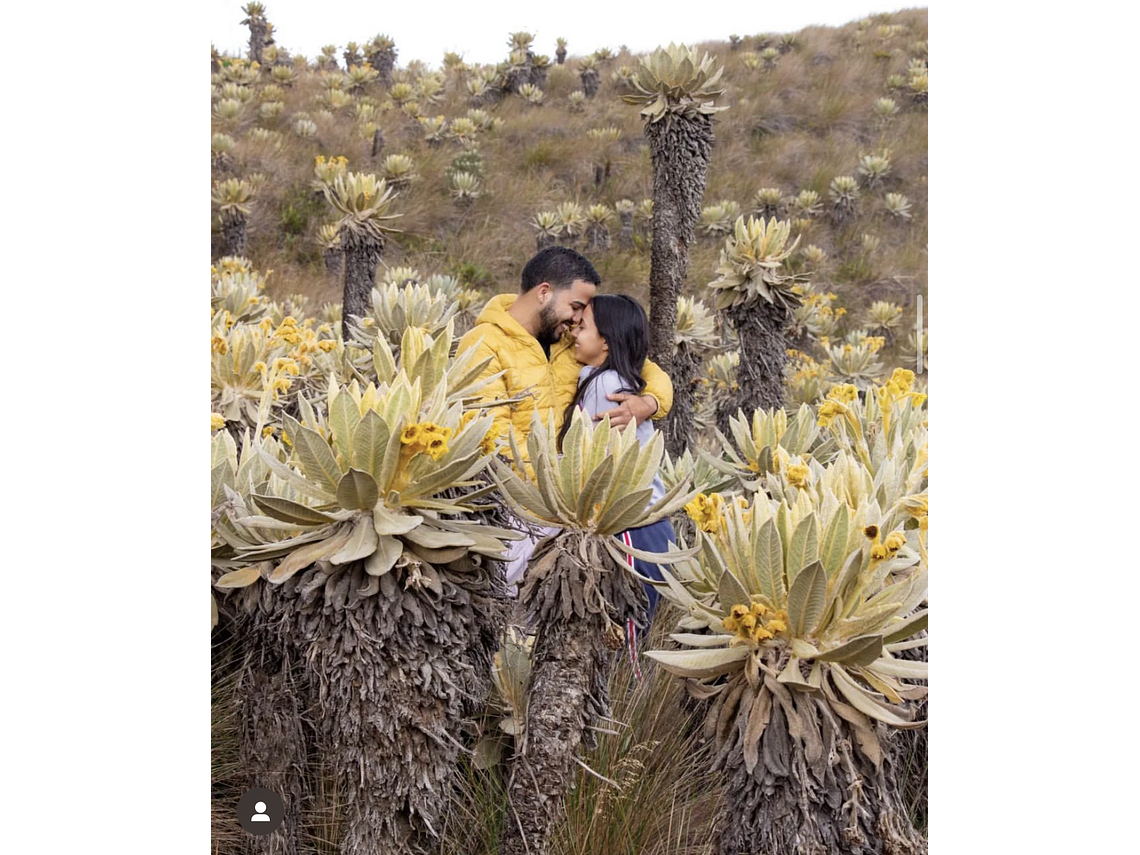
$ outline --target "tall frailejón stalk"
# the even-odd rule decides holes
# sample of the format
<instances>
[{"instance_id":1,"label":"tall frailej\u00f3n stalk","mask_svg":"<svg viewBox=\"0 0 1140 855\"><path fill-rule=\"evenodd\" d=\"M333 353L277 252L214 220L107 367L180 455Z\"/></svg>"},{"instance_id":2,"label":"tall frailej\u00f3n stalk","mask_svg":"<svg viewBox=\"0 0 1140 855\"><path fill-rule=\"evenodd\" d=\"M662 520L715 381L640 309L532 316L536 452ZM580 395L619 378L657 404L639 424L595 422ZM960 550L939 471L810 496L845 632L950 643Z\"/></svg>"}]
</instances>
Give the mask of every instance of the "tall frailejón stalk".
<instances>
[{"instance_id":1,"label":"tall frailej\u00f3n stalk","mask_svg":"<svg viewBox=\"0 0 1140 855\"><path fill-rule=\"evenodd\" d=\"M401 214L389 214L395 193L383 179L379 179L373 174L347 172L324 186L325 197L341 217L335 223L344 256L344 279L342 329L346 340L350 337L349 320L351 316L364 317L368 310L376 269L382 255L385 232L397 231L387 224Z\"/></svg>"},{"instance_id":2,"label":"tall frailej\u00f3n stalk","mask_svg":"<svg viewBox=\"0 0 1140 855\"><path fill-rule=\"evenodd\" d=\"M331 763L340 792L348 795L339 850L346 855L366 852L420 855L437 850L458 757L460 726L485 698L506 601L501 558L505 541L519 535L488 523L490 512L478 504L472 492L495 450L491 416L464 407L483 385L472 349L450 358L451 324L435 338L408 327L396 360L384 336L375 339L373 361L380 384L329 384L324 411L300 400L303 424L285 414L282 442L260 437L252 448L263 471L251 475L220 463L215 467L216 491L224 494L212 563L229 571L215 582L240 614L264 631L251 639L263 648L250 660L250 686L264 700L289 701L310 710L317 744L295 745L307 735L296 727L275 728L268 735L244 731L267 755L246 751L251 773L291 794L302 792L303 759L317 750ZM300 679L290 686L285 682L292 664L300 664Z\"/></svg>"},{"instance_id":3,"label":"tall frailej\u00f3n stalk","mask_svg":"<svg viewBox=\"0 0 1140 855\"><path fill-rule=\"evenodd\" d=\"M624 545L615 535L629 528L650 524L680 509L689 498L687 477L678 482L660 501L647 508L663 450L660 433L643 448L632 431L611 430L607 417L596 428L577 410L559 451L553 426L544 426L537 415L527 441L531 471L523 476L516 468L494 461L495 478L512 510L528 522L561 528L558 533L539 542L519 595L536 633L525 723L508 787L509 804L502 830L501 852L505 855L547 855L551 829L563 807L565 792L584 746L595 746L592 726L609 713L608 680L613 649L620 648L632 625L643 623L647 599L643 584L631 573ZM678 552L650 559L671 562ZM512 437L513 460L521 459Z\"/></svg>"},{"instance_id":4,"label":"tall frailej\u00f3n stalk","mask_svg":"<svg viewBox=\"0 0 1140 855\"><path fill-rule=\"evenodd\" d=\"M713 141L712 116L726 107L714 107L712 99L725 91L718 83L724 68L714 70L715 60L692 49L672 44L667 48L659 48L643 61L630 82L635 92L621 96L625 102L641 107L653 165L653 234L650 279L650 358L671 374L676 318L676 304L688 267L689 246L699 217Z\"/></svg>"},{"instance_id":5,"label":"tall frailej\u00f3n stalk","mask_svg":"<svg viewBox=\"0 0 1140 855\"><path fill-rule=\"evenodd\" d=\"M740 362L737 371L739 390L737 398L717 413L718 427L723 433L728 433L728 419L739 409L746 411L783 407L784 399L784 368L787 357L786 331L793 309L801 304L801 297L793 288L798 277L787 273L782 264L799 243L799 237L789 247L790 222L739 217L720 254L719 277L708 285L716 294L716 308L723 311L738 333L740 344Z\"/></svg>"}]
</instances>

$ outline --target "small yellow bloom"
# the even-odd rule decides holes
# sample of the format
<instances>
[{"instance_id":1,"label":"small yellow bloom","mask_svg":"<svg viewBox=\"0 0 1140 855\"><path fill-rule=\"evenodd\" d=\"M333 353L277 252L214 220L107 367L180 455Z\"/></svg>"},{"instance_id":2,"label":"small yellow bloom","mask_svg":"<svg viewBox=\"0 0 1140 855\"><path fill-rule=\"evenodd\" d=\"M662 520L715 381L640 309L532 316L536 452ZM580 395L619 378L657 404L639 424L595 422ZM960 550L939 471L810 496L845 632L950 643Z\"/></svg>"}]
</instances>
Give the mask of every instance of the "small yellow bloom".
<instances>
[{"instance_id":1,"label":"small yellow bloom","mask_svg":"<svg viewBox=\"0 0 1140 855\"><path fill-rule=\"evenodd\" d=\"M741 617L739 621L742 627L751 630L758 624L757 616L750 613L748 613Z\"/></svg>"},{"instance_id":2,"label":"small yellow bloom","mask_svg":"<svg viewBox=\"0 0 1140 855\"><path fill-rule=\"evenodd\" d=\"M480 445L480 449L483 454L491 454L495 452L497 447L497 441L502 432L502 425L496 426L493 424L481 441Z\"/></svg>"},{"instance_id":3,"label":"small yellow bloom","mask_svg":"<svg viewBox=\"0 0 1140 855\"><path fill-rule=\"evenodd\" d=\"M267 425L263 429L261 434L263 438L271 436L276 430L275 426Z\"/></svg>"},{"instance_id":4,"label":"small yellow bloom","mask_svg":"<svg viewBox=\"0 0 1140 855\"><path fill-rule=\"evenodd\" d=\"M905 545L906 541L905 535L900 531L896 531L889 534L885 540L884 543L888 550L895 553L901 546Z\"/></svg>"},{"instance_id":5,"label":"small yellow bloom","mask_svg":"<svg viewBox=\"0 0 1140 855\"><path fill-rule=\"evenodd\" d=\"M886 558L888 554L888 550L886 546L880 543L875 543L871 549L871 556L872 560L881 560Z\"/></svg>"},{"instance_id":6,"label":"small yellow bloom","mask_svg":"<svg viewBox=\"0 0 1140 855\"><path fill-rule=\"evenodd\" d=\"M214 336L211 341L211 348L212 352L216 352L224 356L228 351L228 347L225 339L220 336Z\"/></svg>"},{"instance_id":7,"label":"small yellow bloom","mask_svg":"<svg viewBox=\"0 0 1140 855\"><path fill-rule=\"evenodd\" d=\"M810 472L809 467L804 465L793 465L788 467L787 474L788 482L793 486L801 487L805 485Z\"/></svg>"},{"instance_id":8,"label":"small yellow bloom","mask_svg":"<svg viewBox=\"0 0 1140 855\"><path fill-rule=\"evenodd\" d=\"M448 451L448 447L446 439L441 437L436 436L427 443L427 452L434 460L438 461Z\"/></svg>"},{"instance_id":9,"label":"small yellow bloom","mask_svg":"<svg viewBox=\"0 0 1140 855\"><path fill-rule=\"evenodd\" d=\"M786 631L787 627L784 621L776 619L770 619L766 625L767 629L773 632L779 632Z\"/></svg>"},{"instance_id":10,"label":"small yellow bloom","mask_svg":"<svg viewBox=\"0 0 1140 855\"><path fill-rule=\"evenodd\" d=\"M723 619L722 623L724 629L730 632L735 632L739 626L738 620L732 616Z\"/></svg>"},{"instance_id":11,"label":"small yellow bloom","mask_svg":"<svg viewBox=\"0 0 1140 855\"><path fill-rule=\"evenodd\" d=\"M763 616L768 610L764 604L759 602L753 602L750 607L751 613L758 616Z\"/></svg>"},{"instance_id":12,"label":"small yellow bloom","mask_svg":"<svg viewBox=\"0 0 1140 855\"><path fill-rule=\"evenodd\" d=\"M223 416L217 413L212 413L211 418L211 425L212 429L219 429L225 427L225 420Z\"/></svg>"},{"instance_id":13,"label":"small yellow bloom","mask_svg":"<svg viewBox=\"0 0 1140 855\"><path fill-rule=\"evenodd\" d=\"M405 445L412 445L420 442L423 431L423 426L419 424L413 424L404 428L401 434L401 443Z\"/></svg>"},{"instance_id":14,"label":"small yellow bloom","mask_svg":"<svg viewBox=\"0 0 1140 855\"><path fill-rule=\"evenodd\" d=\"M759 641L773 638L773 633L762 626L757 625L751 629L750 635L753 641Z\"/></svg>"},{"instance_id":15,"label":"small yellow bloom","mask_svg":"<svg viewBox=\"0 0 1140 855\"><path fill-rule=\"evenodd\" d=\"M318 348L323 352L328 353L336 348L336 342L331 340L322 340L317 343Z\"/></svg>"},{"instance_id":16,"label":"small yellow bloom","mask_svg":"<svg viewBox=\"0 0 1140 855\"><path fill-rule=\"evenodd\" d=\"M732 617L736 618L738 620L751 612L749 606L741 604L737 604L732 607L730 612Z\"/></svg>"}]
</instances>

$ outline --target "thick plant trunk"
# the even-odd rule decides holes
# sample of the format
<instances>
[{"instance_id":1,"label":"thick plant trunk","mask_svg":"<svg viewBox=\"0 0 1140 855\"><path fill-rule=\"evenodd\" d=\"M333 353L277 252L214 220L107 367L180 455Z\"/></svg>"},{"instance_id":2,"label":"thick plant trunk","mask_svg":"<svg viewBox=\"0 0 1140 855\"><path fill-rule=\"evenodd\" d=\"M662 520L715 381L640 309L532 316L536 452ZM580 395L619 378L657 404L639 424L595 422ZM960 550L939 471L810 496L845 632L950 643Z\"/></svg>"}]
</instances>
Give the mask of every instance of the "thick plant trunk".
<instances>
[{"instance_id":1,"label":"thick plant trunk","mask_svg":"<svg viewBox=\"0 0 1140 855\"><path fill-rule=\"evenodd\" d=\"M674 395L672 408L664 420L665 447L671 457L675 459L691 446L696 410L696 384L699 379L700 358L694 350L684 344L677 348L670 373Z\"/></svg>"},{"instance_id":2,"label":"thick plant trunk","mask_svg":"<svg viewBox=\"0 0 1140 855\"><path fill-rule=\"evenodd\" d=\"M271 617L259 609L242 621L248 650L238 689L241 705L241 732L240 754L242 767L248 774L248 788L263 787L282 795L286 817L278 832L260 837L248 836L246 850L253 855L294 855L308 847L301 846L300 820L309 806L312 787L307 763L311 733L303 718L307 690L303 670L292 651L278 638L270 623Z\"/></svg>"},{"instance_id":3,"label":"thick plant trunk","mask_svg":"<svg viewBox=\"0 0 1140 855\"><path fill-rule=\"evenodd\" d=\"M601 615L589 615L585 618L575 617L540 629L534 650L524 746L516 754L509 793L509 807L504 821L501 851L504 855L538 855L549 851L549 834L563 806L566 783L572 779L584 739L590 734L586 726L608 711L608 685L610 653L603 643L605 622Z\"/></svg>"},{"instance_id":4,"label":"thick plant trunk","mask_svg":"<svg viewBox=\"0 0 1140 855\"><path fill-rule=\"evenodd\" d=\"M222 214L222 229L225 242L227 255L245 256L247 244L246 223L246 217L240 213L233 215Z\"/></svg>"},{"instance_id":5,"label":"thick plant trunk","mask_svg":"<svg viewBox=\"0 0 1140 855\"><path fill-rule=\"evenodd\" d=\"M556 61L558 65L564 64L567 53L566 47L559 47L556 51Z\"/></svg>"},{"instance_id":6,"label":"thick plant trunk","mask_svg":"<svg viewBox=\"0 0 1140 855\"><path fill-rule=\"evenodd\" d=\"M378 157L383 151L385 144L385 139L382 129L376 128L373 135L371 151L371 157L374 158Z\"/></svg>"},{"instance_id":7,"label":"thick plant trunk","mask_svg":"<svg viewBox=\"0 0 1140 855\"><path fill-rule=\"evenodd\" d=\"M590 250L607 251L611 245L611 239L608 227L602 226L589 226L586 233L588 246Z\"/></svg>"},{"instance_id":8,"label":"thick plant trunk","mask_svg":"<svg viewBox=\"0 0 1140 855\"><path fill-rule=\"evenodd\" d=\"M555 243L556 236L552 234L539 233L536 237L536 252L540 252L544 249L554 245Z\"/></svg>"},{"instance_id":9,"label":"thick plant trunk","mask_svg":"<svg viewBox=\"0 0 1140 855\"><path fill-rule=\"evenodd\" d=\"M676 321L676 305L688 268L689 248L700 213L713 140L711 121L706 115L693 118L672 115L646 126L645 133L649 141L654 173L653 208L653 231L650 282L650 358L667 373L671 375Z\"/></svg>"},{"instance_id":10,"label":"thick plant trunk","mask_svg":"<svg viewBox=\"0 0 1140 855\"><path fill-rule=\"evenodd\" d=\"M849 706L841 719L824 699L782 687L772 676L763 678L772 698L769 721L761 737L758 763L749 774L742 753L742 730L735 718L714 764L726 777L724 823L718 849L719 855L750 855L761 851L786 855L915 855L926 852L926 840L911 826L902 803L892 753L876 748L865 754L846 715L853 715L867 727L872 722ZM874 726L880 747L891 739L884 724ZM743 696L753 691L745 685ZM794 721L789 725L789 710Z\"/></svg>"},{"instance_id":11,"label":"thick plant trunk","mask_svg":"<svg viewBox=\"0 0 1140 855\"><path fill-rule=\"evenodd\" d=\"M474 713L490 688L490 667L506 602L499 565L467 556L437 567L430 583L419 571L424 565L414 563L377 578L366 575L361 562L340 566L319 562L276 589L263 583L271 617L292 658L303 663L321 749L335 772L339 791L346 798L339 849L345 855L363 853L424 854L437 851L458 755L457 739L463 719Z\"/></svg>"},{"instance_id":12,"label":"thick plant trunk","mask_svg":"<svg viewBox=\"0 0 1140 855\"><path fill-rule=\"evenodd\" d=\"M596 738L589 728L602 716L609 715L608 683L612 650L621 647L627 618L643 625L647 600L643 586L614 562L596 539L572 532L543 540L537 547L519 596L537 628L524 733L517 750L508 788L509 803L503 826L500 851L503 855L545 855L549 852L550 832L564 804L565 791L583 746L596 748Z\"/></svg>"},{"instance_id":13,"label":"thick plant trunk","mask_svg":"<svg viewBox=\"0 0 1140 855\"><path fill-rule=\"evenodd\" d=\"M382 244L372 240L351 235L347 232L342 232L341 239L344 250L344 280L342 326L343 337L347 342L351 337L349 326L349 316L365 317L370 307L370 301L376 268L381 258Z\"/></svg>"},{"instance_id":14,"label":"thick plant trunk","mask_svg":"<svg viewBox=\"0 0 1140 855\"><path fill-rule=\"evenodd\" d=\"M370 63L373 69L377 71L379 75L377 79L383 85L388 87L391 83L391 76L396 60L396 52L395 48L386 48L375 52L370 55Z\"/></svg>"},{"instance_id":15,"label":"thick plant trunk","mask_svg":"<svg viewBox=\"0 0 1140 855\"><path fill-rule=\"evenodd\" d=\"M588 69L580 72L580 77L582 85L582 89L587 98L594 98L599 87L600 79L598 72L592 69Z\"/></svg>"},{"instance_id":16,"label":"thick plant trunk","mask_svg":"<svg viewBox=\"0 0 1140 855\"><path fill-rule=\"evenodd\" d=\"M618 237L619 246L623 248L631 248L633 244L634 227L633 222L633 212L619 214L621 221L621 226Z\"/></svg>"},{"instance_id":17,"label":"thick plant trunk","mask_svg":"<svg viewBox=\"0 0 1140 855\"><path fill-rule=\"evenodd\" d=\"M261 64L263 51L266 44L267 29L265 20L260 19L249 20L248 25L250 30L249 49L249 56L250 60Z\"/></svg>"},{"instance_id":18,"label":"thick plant trunk","mask_svg":"<svg viewBox=\"0 0 1140 855\"><path fill-rule=\"evenodd\" d=\"M738 333L740 346L740 361L737 369L738 395L717 412L717 426L722 432L730 436L728 421L741 408L747 417L756 409L782 408L784 404L784 369L787 357L785 331L790 316L783 308L761 299L726 310L726 314Z\"/></svg>"}]
</instances>

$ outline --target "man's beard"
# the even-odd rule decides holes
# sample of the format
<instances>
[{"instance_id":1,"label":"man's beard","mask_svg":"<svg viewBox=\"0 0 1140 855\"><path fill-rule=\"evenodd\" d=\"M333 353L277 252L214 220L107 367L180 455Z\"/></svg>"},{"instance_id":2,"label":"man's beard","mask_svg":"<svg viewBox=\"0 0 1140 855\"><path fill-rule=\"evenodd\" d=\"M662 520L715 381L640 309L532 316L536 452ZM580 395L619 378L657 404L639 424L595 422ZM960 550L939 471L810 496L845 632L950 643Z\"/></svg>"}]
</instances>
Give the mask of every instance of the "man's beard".
<instances>
[{"instance_id":1,"label":"man's beard","mask_svg":"<svg viewBox=\"0 0 1140 855\"><path fill-rule=\"evenodd\" d=\"M562 324L551 305L542 306L539 315L539 327L535 336L542 345L548 347L561 339L559 328Z\"/></svg>"}]
</instances>

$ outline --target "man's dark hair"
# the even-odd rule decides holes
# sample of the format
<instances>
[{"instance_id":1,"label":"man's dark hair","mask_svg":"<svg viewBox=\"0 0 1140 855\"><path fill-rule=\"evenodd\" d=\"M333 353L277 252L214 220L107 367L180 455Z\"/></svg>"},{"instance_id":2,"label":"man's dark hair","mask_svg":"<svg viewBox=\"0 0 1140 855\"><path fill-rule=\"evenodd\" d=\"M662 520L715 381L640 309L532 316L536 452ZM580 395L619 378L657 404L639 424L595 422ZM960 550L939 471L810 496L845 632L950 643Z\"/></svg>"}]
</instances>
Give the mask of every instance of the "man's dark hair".
<instances>
[{"instance_id":1,"label":"man's dark hair","mask_svg":"<svg viewBox=\"0 0 1140 855\"><path fill-rule=\"evenodd\" d=\"M576 279L591 283L597 286L601 284L601 277L589 260L572 248L561 246L551 246L540 251L531 258L524 267L521 276L521 293L526 293L544 281L556 289L568 288Z\"/></svg>"}]
</instances>

